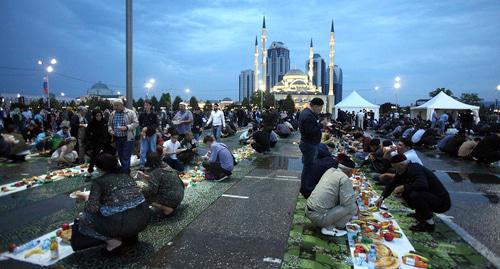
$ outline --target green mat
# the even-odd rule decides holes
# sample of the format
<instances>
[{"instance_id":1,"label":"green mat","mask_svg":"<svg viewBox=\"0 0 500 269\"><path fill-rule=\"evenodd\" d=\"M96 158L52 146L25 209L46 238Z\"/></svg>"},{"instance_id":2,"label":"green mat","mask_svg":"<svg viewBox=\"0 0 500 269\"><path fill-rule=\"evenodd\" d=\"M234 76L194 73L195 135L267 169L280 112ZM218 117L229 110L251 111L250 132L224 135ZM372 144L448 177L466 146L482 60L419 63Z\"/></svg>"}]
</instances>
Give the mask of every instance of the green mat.
<instances>
[{"instance_id":1,"label":"green mat","mask_svg":"<svg viewBox=\"0 0 500 269\"><path fill-rule=\"evenodd\" d=\"M309 269L348 268L352 268L350 261L350 255L346 237L333 237L322 235L319 229L315 227L304 215L304 209L306 201L302 196L299 196L294 214L293 221L283 262L282 268L305 268ZM390 198L385 200L385 203L409 239L416 251L429 258L431 261L433 268L458 268L462 269L469 268L495 268L488 261L445 224L436 218L436 230L432 233L413 233L408 228L415 222L412 218L405 216L411 211L400 204L399 202Z\"/></svg>"}]
</instances>

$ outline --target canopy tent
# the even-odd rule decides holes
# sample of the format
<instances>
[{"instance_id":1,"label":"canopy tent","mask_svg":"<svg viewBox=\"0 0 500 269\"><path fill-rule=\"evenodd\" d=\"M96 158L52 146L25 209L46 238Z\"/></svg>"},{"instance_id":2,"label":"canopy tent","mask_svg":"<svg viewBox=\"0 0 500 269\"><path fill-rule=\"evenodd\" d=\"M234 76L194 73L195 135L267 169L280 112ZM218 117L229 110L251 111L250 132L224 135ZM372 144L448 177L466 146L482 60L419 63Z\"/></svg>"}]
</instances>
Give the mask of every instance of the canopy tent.
<instances>
[{"instance_id":1,"label":"canopy tent","mask_svg":"<svg viewBox=\"0 0 500 269\"><path fill-rule=\"evenodd\" d=\"M442 91L430 100L423 104L419 106L411 108L411 117L415 118L419 115L423 119L431 120L432 115L435 110L442 110L448 113L455 111L466 110L471 110L474 115L475 123L479 122L479 107L466 104L459 101L451 97Z\"/></svg>"},{"instance_id":2,"label":"canopy tent","mask_svg":"<svg viewBox=\"0 0 500 269\"><path fill-rule=\"evenodd\" d=\"M368 111L373 110L374 114L374 118L378 120L379 116L379 106L369 102L361 96L355 91L354 91L346 97L342 101L335 105L334 113L334 117L337 118L338 114L338 109L348 112L353 112L357 113L361 110L365 109Z\"/></svg>"}]
</instances>

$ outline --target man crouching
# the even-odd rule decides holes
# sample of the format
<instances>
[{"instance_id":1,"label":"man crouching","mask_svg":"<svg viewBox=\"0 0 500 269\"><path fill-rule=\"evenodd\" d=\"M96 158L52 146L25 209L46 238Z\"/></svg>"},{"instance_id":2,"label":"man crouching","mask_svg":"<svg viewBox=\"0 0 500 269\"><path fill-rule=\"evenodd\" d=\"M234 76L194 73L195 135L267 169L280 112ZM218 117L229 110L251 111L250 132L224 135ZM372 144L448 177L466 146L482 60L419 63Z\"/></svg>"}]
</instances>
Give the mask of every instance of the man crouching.
<instances>
[{"instance_id":1,"label":"man crouching","mask_svg":"<svg viewBox=\"0 0 500 269\"><path fill-rule=\"evenodd\" d=\"M357 212L356 198L357 194L353 189L352 183L350 179L356 164L351 160L346 158L339 163L338 168L330 168L325 172L307 200L305 211L306 217L310 219L313 224L322 228L321 233L325 235L336 236L343 236L347 233L345 230L345 226Z\"/></svg>"}]
</instances>

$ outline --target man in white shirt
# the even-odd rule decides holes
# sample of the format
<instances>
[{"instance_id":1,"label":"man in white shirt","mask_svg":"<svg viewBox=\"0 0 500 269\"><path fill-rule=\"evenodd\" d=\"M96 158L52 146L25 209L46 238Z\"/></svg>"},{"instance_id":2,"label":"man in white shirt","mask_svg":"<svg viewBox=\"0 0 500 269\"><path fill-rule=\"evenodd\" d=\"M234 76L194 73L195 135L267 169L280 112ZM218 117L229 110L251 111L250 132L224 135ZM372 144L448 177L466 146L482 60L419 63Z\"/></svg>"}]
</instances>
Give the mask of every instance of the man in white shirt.
<instances>
[{"instance_id":1,"label":"man in white shirt","mask_svg":"<svg viewBox=\"0 0 500 269\"><path fill-rule=\"evenodd\" d=\"M357 114L357 127L363 129L364 129L363 127L364 115L365 115L361 109Z\"/></svg>"},{"instance_id":2,"label":"man in white shirt","mask_svg":"<svg viewBox=\"0 0 500 269\"><path fill-rule=\"evenodd\" d=\"M171 136L171 139L164 142L163 147L163 161L167 163L169 166L178 171L181 172L184 170L184 165L178 160L177 155L178 154L186 150L187 149L180 149L181 145L179 141L178 142L179 134L175 132L173 132Z\"/></svg>"},{"instance_id":3,"label":"man in white shirt","mask_svg":"<svg viewBox=\"0 0 500 269\"><path fill-rule=\"evenodd\" d=\"M426 130L421 128L419 129L415 132L411 138L411 142L414 144L418 144L420 141L422 137Z\"/></svg>"},{"instance_id":4,"label":"man in white shirt","mask_svg":"<svg viewBox=\"0 0 500 269\"><path fill-rule=\"evenodd\" d=\"M397 154L401 154L405 155L407 160L412 163L417 163L423 166L423 164L419 157L414 149L412 149L412 144L411 140L406 139L402 138L397 144L396 149L392 148L392 151L390 155L391 157L397 155ZM380 181L384 183L388 183L392 181L393 180L395 176L395 172L390 169L388 173L383 173L385 174L380 175Z\"/></svg>"},{"instance_id":5,"label":"man in white shirt","mask_svg":"<svg viewBox=\"0 0 500 269\"><path fill-rule=\"evenodd\" d=\"M211 114L208 121L207 120L207 124L208 126L211 122L212 123L212 127L213 135L216 140L216 141L220 141L221 134L222 128L225 128L225 119L224 114L219 108L219 106L216 102L213 107L214 109L211 113Z\"/></svg>"}]
</instances>

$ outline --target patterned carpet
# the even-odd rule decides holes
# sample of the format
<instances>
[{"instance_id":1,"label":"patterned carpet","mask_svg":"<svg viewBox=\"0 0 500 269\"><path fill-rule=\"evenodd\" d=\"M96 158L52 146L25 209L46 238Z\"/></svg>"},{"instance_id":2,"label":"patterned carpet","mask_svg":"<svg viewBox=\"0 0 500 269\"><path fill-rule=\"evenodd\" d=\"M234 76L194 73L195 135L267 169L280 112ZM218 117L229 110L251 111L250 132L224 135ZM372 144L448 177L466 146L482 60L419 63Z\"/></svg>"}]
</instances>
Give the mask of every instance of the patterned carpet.
<instances>
[{"instance_id":1,"label":"patterned carpet","mask_svg":"<svg viewBox=\"0 0 500 269\"><path fill-rule=\"evenodd\" d=\"M322 235L318 229L304 216L304 209L306 200L301 196L299 196L284 258L282 268L305 268L309 269L348 268L352 268L348 246L347 237L333 237ZM408 229L413 223L413 219L406 216L409 210L405 208L398 202L388 198L385 202L414 247L416 251L426 257L430 258L433 268L458 268L462 269L471 268L495 268L488 261L463 240L443 222L437 220L436 225L436 231L432 233L413 233Z\"/></svg>"}]
</instances>

